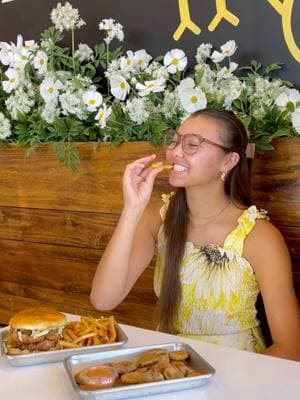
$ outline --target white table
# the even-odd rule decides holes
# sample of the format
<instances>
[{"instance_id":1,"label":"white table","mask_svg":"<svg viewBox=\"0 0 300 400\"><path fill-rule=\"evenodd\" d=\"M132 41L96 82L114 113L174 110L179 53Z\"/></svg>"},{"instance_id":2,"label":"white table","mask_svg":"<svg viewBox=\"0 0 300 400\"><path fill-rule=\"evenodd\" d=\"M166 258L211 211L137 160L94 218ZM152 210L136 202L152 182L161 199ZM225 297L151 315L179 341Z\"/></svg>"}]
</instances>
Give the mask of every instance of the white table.
<instances>
[{"instance_id":1,"label":"white table","mask_svg":"<svg viewBox=\"0 0 300 400\"><path fill-rule=\"evenodd\" d=\"M184 342L189 344L216 369L216 373L209 383L197 389L181 391L168 394L151 396L149 400L154 398L160 400L243 400L300 400L300 363L268 356L259 355L252 353L214 345L202 342L125 325L121 325L129 339L126 347L131 347L172 342ZM75 395L69 382L62 363L22 367L12 367L0 356L0 400L65 400L74 399Z\"/></svg>"}]
</instances>

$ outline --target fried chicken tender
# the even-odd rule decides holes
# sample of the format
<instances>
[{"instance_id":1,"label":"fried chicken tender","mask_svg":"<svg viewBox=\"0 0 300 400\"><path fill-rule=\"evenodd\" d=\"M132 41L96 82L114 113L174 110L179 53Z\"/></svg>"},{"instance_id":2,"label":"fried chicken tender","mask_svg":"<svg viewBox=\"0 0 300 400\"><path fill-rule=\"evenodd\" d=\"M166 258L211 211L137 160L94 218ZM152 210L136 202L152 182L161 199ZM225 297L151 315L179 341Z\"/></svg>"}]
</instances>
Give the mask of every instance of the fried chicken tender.
<instances>
[{"instance_id":1,"label":"fried chicken tender","mask_svg":"<svg viewBox=\"0 0 300 400\"><path fill-rule=\"evenodd\" d=\"M139 366L142 367L147 367L153 364L157 364L159 362L160 358L161 355L164 354L164 350L162 349L154 349L147 351L144 353L142 355L138 360Z\"/></svg>"},{"instance_id":2,"label":"fried chicken tender","mask_svg":"<svg viewBox=\"0 0 300 400\"><path fill-rule=\"evenodd\" d=\"M136 370L138 371L131 372L124 374L121 376L121 380L122 384L128 384L126 385L143 383L160 381L164 380L164 376L160 373L155 371L150 370L146 371Z\"/></svg>"},{"instance_id":3,"label":"fried chicken tender","mask_svg":"<svg viewBox=\"0 0 300 400\"><path fill-rule=\"evenodd\" d=\"M171 361L171 365L175 367L180 371L182 372L182 373L185 377L189 375L188 374L192 372L193 370L186 365L184 361Z\"/></svg>"},{"instance_id":4,"label":"fried chicken tender","mask_svg":"<svg viewBox=\"0 0 300 400\"><path fill-rule=\"evenodd\" d=\"M111 366L115 368L118 372L120 374L128 373L133 371L137 369L138 365L138 361L137 359L133 359L131 360L120 362L113 362L109 364Z\"/></svg>"},{"instance_id":5,"label":"fried chicken tender","mask_svg":"<svg viewBox=\"0 0 300 400\"><path fill-rule=\"evenodd\" d=\"M182 361L187 359L189 357L189 353L187 351L183 350L179 350L175 351L169 352L169 356L170 360L178 361Z\"/></svg>"},{"instance_id":6,"label":"fried chicken tender","mask_svg":"<svg viewBox=\"0 0 300 400\"><path fill-rule=\"evenodd\" d=\"M203 373L199 371L193 370L190 371L192 372L189 372L187 376L190 377L203 375Z\"/></svg>"},{"instance_id":7,"label":"fried chicken tender","mask_svg":"<svg viewBox=\"0 0 300 400\"><path fill-rule=\"evenodd\" d=\"M163 371L168 367L171 366L169 358L167 354L165 354L160 356L159 362L151 366L150 368L152 371L156 371L162 373L163 375Z\"/></svg>"},{"instance_id":8,"label":"fried chicken tender","mask_svg":"<svg viewBox=\"0 0 300 400\"><path fill-rule=\"evenodd\" d=\"M163 373L165 378L168 380L173 379L183 378L184 376L184 374L177 368L173 365L171 365L171 366L165 369Z\"/></svg>"}]
</instances>

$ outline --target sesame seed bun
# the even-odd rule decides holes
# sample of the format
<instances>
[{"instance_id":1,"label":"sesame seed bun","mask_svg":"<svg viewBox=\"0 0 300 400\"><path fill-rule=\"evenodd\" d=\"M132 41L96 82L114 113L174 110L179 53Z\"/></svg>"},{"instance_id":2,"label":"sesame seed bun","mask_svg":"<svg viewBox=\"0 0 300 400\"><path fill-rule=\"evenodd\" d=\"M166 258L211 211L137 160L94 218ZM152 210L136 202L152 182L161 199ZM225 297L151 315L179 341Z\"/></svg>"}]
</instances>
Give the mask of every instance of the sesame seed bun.
<instances>
[{"instance_id":1,"label":"sesame seed bun","mask_svg":"<svg viewBox=\"0 0 300 400\"><path fill-rule=\"evenodd\" d=\"M44 329L55 328L64 324L66 320L66 318L64 314L53 309L45 307L36 307L34 308L27 308L16 314L10 319L9 324L11 328L18 329L24 329L33 330L38 329L42 330Z\"/></svg>"}]
</instances>

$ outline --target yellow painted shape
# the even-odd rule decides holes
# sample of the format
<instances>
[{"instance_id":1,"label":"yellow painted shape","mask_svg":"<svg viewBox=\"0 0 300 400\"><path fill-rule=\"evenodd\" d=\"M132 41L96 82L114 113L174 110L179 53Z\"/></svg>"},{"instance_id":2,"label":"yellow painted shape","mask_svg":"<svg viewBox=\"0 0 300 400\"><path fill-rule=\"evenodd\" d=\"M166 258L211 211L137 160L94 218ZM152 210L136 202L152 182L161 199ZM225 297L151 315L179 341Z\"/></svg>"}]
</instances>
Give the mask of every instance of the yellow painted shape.
<instances>
[{"instance_id":1,"label":"yellow painted shape","mask_svg":"<svg viewBox=\"0 0 300 400\"><path fill-rule=\"evenodd\" d=\"M284 38L290 52L297 62L300 63L300 49L296 43L292 29L292 16L293 10L294 0L283 0L283 2L276 0L268 0L271 6L281 15Z\"/></svg>"},{"instance_id":2,"label":"yellow painted shape","mask_svg":"<svg viewBox=\"0 0 300 400\"><path fill-rule=\"evenodd\" d=\"M235 26L239 25L239 18L227 9L226 0L216 0L216 7L217 13L209 25L208 28L209 31L212 32L216 29L220 22L224 19L228 22Z\"/></svg>"},{"instance_id":3,"label":"yellow painted shape","mask_svg":"<svg viewBox=\"0 0 300 400\"><path fill-rule=\"evenodd\" d=\"M181 37L186 28L187 29L191 30L194 34L198 35L202 32L201 31L200 27L198 26L191 20L189 8L189 4L188 0L178 0L180 17L180 23L173 35L173 40L178 41Z\"/></svg>"}]
</instances>

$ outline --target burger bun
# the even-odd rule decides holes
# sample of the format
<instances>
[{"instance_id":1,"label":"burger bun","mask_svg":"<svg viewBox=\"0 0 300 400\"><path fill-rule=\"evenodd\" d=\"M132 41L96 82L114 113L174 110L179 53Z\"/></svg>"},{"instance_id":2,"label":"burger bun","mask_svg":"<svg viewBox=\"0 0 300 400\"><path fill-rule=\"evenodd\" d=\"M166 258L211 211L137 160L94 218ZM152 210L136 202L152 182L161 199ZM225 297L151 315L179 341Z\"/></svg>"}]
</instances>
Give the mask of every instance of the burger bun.
<instances>
[{"instance_id":1,"label":"burger bun","mask_svg":"<svg viewBox=\"0 0 300 400\"><path fill-rule=\"evenodd\" d=\"M37 307L33 308L28 308L21 311L16 314L10 319L9 323L10 327L15 329L34 330L42 330L52 328L56 328L63 325L66 321L66 318L64 314L53 309L46 307Z\"/></svg>"}]
</instances>

